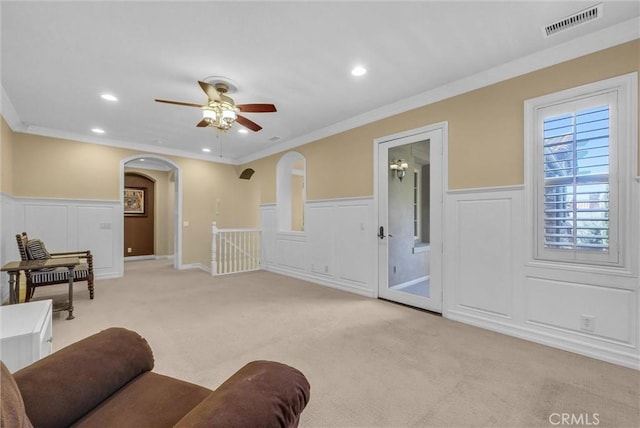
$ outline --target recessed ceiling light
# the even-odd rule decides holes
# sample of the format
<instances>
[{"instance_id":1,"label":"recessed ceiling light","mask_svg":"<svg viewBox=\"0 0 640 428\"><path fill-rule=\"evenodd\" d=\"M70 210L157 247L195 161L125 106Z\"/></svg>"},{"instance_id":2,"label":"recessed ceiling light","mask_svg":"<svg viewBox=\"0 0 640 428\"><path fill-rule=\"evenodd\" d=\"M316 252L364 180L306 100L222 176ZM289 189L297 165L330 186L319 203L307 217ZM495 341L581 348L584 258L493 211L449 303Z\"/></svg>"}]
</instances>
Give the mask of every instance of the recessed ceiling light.
<instances>
[{"instance_id":1,"label":"recessed ceiling light","mask_svg":"<svg viewBox=\"0 0 640 428\"><path fill-rule=\"evenodd\" d=\"M141 162L144 162L145 160L146 159L143 158L139 159Z\"/></svg>"},{"instance_id":2,"label":"recessed ceiling light","mask_svg":"<svg viewBox=\"0 0 640 428\"><path fill-rule=\"evenodd\" d=\"M211 149L207 148L203 148L202 151L206 153L212 152L211 151Z\"/></svg>"},{"instance_id":3,"label":"recessed ceiling light","mask_svg":"<svg viewBox=\"0 0 640 428\"><path fill-rule=\"evenodd\" d=\"M245 134L249 133L248 132L248 130L241 128L242 129L238 129L238 133Z\"/></svg>"},{"instance_id":4,"label":"recessed ceiling light","mask_svg":"<svg viewBox=\"0 0 640 428\"><path fill-rule=\"evenodd\" d=\"M358 77L363 75L366 74L367 70L362 66L356 66L351 70L351 74L354 76Z\"/></svg>"},{"instance_id":5,"label":"recessed ceiling light","mask_svg":"<svg viewBox=\"0 0 640 428\"><path fill-rule=\"evenodd\" d=\"M103 134L106 132L102 129L98 128L92 128L91 131L97 134Z\"/></svg>"},{"instance_id":6,"label":"recessed ceiling light","mask_svg":"<svg viewBox=\"0 0 640 428\"><path fill-rule=\"evenodd\" d=\"M105 100L113 102L118 101L118 99L117 97L113 95L108 93L105 93L101 95L101 99L102 98Z\"/></svg>"}]
</instances>

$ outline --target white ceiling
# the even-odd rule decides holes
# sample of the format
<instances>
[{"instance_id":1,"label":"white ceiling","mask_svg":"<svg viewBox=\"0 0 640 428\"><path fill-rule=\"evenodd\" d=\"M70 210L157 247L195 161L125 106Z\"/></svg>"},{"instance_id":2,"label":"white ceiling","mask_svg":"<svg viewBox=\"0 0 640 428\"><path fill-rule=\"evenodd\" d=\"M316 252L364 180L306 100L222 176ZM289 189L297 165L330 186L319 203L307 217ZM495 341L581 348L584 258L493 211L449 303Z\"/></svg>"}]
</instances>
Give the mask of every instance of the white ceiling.
<instances>
[{"instance_id":1,"label":"white ceiling","mask_svg":"<svg viewBox=\"0 0 640 428\"><path fill-rule=\"evenodd\" d=\"M284 1L190 1L68 1L1 1L1 52L2 112L13 130L233 163L254 159L429 102L439 97L469 89L518 70L524 72L638 37L639 0L622 2L604 1L604 17L545 39L542 27L598 3L594 1L499 2L473 1L434 2L430 1ZM204 104L206 97L196 82L210 76L222 76L232 79L239 88L232 96L237 103L274 103L278 113L245 113L246 117L264 126L261 132L240 135L238 124L222 137L222 158L214 129L194 127L202 119L199 109L154 103L157 98ZM362 63L369 72L359 79L349 75L352 66ZM120 100L112 104L99 98L102 92L114 93ZM107 132L98 137L89 130L101 127ZM201 151L206 146L213 151L207 155Z\"/></svg>"}]
</instances>

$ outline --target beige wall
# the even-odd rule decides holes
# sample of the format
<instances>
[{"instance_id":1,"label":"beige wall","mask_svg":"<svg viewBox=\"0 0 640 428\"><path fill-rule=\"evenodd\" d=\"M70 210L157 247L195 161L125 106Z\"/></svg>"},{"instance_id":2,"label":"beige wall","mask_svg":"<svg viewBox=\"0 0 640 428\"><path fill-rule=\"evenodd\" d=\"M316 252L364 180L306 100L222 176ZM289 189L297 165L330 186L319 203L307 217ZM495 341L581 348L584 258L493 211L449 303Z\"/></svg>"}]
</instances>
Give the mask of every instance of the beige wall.
<instances>
[{"instance_id":1,"label":"beige wall","mask_svg":"<svg viewBox=\"0 0 640 428\"><path fill-rule=\"evenodd\" d=\"M3 147L6 133L9 149L13 153L11 158L13 187L5 186L3 177L3 191L14 196L75 199L120 200L120 164L123 159L142 153L135 151L74 141L13 132L3 125ZM189 222L189 226L183 229L183 264L201 263L208 266L210 262L211 222L217 220L219 227L257 227L259 223L259 186L255 180L239 180L235 167L206 161L170 156L162 156L178 165L182 172L183 206L183 220ZM220 213L216 214L216 200L220 201ZM8 163L3 149L2 164Z\"/></svg>"},{"instance_id":2,"label":"beige wall","mask_svg":"<svg viewBox=\"0 0 640 428\"><path fill-rule=\"evenodd\" d=\"M524 184L524 100L596 81L640 70L640 40L614 47L425 106L296 148L307 160L307 200L347 197L370 196L373 192L373 139L444 121L449 122L449 189L456 189L516 185ZM241 166L255 168L255 178L260 181L262 203L275 203L275 167L282 153ZM336 162L350 167L341 169L339 174L335 174Z\"/></svg>"},{"instance_id":3,"label":"beige wall","mask_svg":"<svg viewBox=\"0 0 640 428\"><path fill-rule=\"evenodd\" d=\"M4 118L0 116L0 191L7 194L13 194L13 134L11 131Z\"/></svg>"},{"instance_id":4,"label":"beige wall","mask_svg":"<svg viewBox=\"0 0 640 428\"><path fill-rule=\"evenodd\" d=\"M291 202L292 210L291 217L292 221L291 228L292 231L304 231L304 202L303 198L304 186L304 177L299 175L292 174L291 179Z\"/></svg>"}]
</instances>

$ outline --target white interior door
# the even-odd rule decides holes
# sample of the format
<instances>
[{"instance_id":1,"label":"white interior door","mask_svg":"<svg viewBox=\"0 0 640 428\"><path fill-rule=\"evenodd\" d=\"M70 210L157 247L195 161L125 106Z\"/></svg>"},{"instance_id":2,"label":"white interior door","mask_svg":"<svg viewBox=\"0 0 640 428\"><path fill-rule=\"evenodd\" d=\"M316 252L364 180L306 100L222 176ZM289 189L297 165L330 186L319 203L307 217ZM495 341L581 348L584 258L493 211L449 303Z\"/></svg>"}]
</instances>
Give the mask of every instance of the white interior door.
<instances>
[{"instance_id":1,"label":"white interior door","mask_svg":"<svg viewBox=\"0 0 640 428\"><path fill-rule=\"evenodd\" d=\"M442 311L442 266L443 150L444 126L411 131L376 140L377 146L378 254L378 296L382 298L437 312Z\"/></svg>"}]
</instances>

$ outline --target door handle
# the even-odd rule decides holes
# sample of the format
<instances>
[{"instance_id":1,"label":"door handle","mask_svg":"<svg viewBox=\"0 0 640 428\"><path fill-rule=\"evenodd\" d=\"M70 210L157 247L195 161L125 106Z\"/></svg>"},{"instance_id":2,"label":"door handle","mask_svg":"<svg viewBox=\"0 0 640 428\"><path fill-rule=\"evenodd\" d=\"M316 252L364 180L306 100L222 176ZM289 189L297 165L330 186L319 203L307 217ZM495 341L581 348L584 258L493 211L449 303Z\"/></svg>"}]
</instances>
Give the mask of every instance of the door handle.
<instances>
[{"instance_id":1,"label":"door handle","mask_svg":"<svg viewBox=\"0 0 640 428\"><path fill-rule=\"evenodd\" d=\"M384 231L384 226L380 226L379 228L379 232L377 236L381 239L383 239L385 238Z\"/></svg>"}]
</instances>

